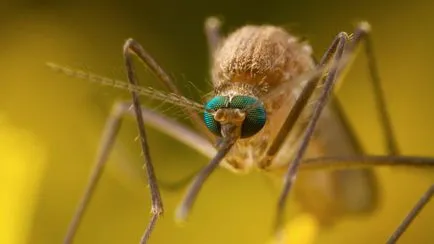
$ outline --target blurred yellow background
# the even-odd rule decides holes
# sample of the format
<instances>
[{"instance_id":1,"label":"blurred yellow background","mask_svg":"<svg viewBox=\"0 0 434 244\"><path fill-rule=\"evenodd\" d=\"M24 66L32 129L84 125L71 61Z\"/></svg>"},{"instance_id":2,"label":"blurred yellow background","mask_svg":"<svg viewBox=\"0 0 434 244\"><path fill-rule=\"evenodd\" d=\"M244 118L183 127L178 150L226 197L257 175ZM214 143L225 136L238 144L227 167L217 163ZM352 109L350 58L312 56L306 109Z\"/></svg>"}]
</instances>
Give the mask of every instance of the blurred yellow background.
<instances>
[{"instance_id":1,"label":"blurred yellow background","mask_svg":"<svg viewBox=\"0 0 434 244\"><path fill-rule=\"evenodd\" d=\"M123 42L129 37L135 38L156 58L190 97L199 99L201 94L191 83L208 93L208 55L202 23L208 15L222 16L226 32L248 23L267 23L284 26L309 39L319 58L338 31L350 31L358 20L368 20L373 28L373 39L395 131L403 152L412 155L434 156L433 137L434 74L431 69L434 58L433 1L323 1L319 0L303 1L177 1L171 0L145 1L1 1L0 7L0 243L10 244L31 243L60 243L86 182L104 123L114 101L128 98L129 93L60 75L46 68L45 62L51 61L121 79L125 77L121 52ZM218 169L201 193L188 223L182 229L173 222L173 213L184 192L163 192L166 213L152 236L151 243L265 243L269 237L278 188L271 192L260 175L238 176ZM149 214L149 196L136 137L136 127L133 119L127 118L100 186L80 229L75 243L137 243L147 223ZM423 192L433 181L434 171L383 168L379 170L383 203L374 215L344 220L319 236L317 243L383 243ZM367 152L382 153L380 132L367 78L365 58L362 52L338 94ZM196 170L207 160L185 146L152 129L148 129L152 155L158 176L166 181L175 181ZM434 243L434 204L431 204L403 237L401 243ZM148 72L142 71L138 74L143 85L162 88ZM176 113L181 122L184 116L172 107L165 114ZM145 102L151 106L159 106L158 102Z\"/></svg>"}]
</instances>

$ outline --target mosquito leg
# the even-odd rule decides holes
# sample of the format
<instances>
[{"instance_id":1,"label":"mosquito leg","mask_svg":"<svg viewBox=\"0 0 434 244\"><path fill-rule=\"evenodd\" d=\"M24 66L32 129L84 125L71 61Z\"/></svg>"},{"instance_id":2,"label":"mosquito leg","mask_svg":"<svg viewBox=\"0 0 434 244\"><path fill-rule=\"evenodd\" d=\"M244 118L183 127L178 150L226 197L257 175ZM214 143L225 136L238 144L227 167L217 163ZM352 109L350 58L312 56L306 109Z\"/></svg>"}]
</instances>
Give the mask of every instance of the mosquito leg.
<instances>
[{"instance_id":1,"label":"mosquito leg","mask_svg":"<svg viewBox=\"0 0 434 244\"><path fill-rule=\"evenodd\" d=\"M396 167L419 168L434 168L434 158L426 157L404 156L365 155L364 155L360 156L334 156L328 157L310 158L304 159L300 167L300 170L333 170L354 169L358 169L387 166L388 167Z\"/></svg>"},{"instance_id":2,"label":"mosquito leg","mask_svg":"<svg viewBox=\"0 0 434 244\"><path fill-rule=\"evenodd\" d=\"M207 39L210 57L211 57L211 61L214 54L221 41L221 21L216 17L209 17L205 22L205 32Z\"/></svg>"},{"instance_id":3,"label":"mosquito leg","mask_svg":"<svg viewBox=\"0 0 434 244\"><path fill-rule=\"evenodd\" d=\"M313 133L322 111L326 104L327 100L332 92L336 77L340 70L341 66L339 64L338 66L332 67L323 80L324 84L323 89L318 100L314 103L313 113L311 118L307 125L302 137L301 143L295 154L294 158L285 175L283 187L278 203L275 229L280 230L283 223L283 219L286 200L293 184L295 181L297 172L303 157ZM346 33L342 32L337 35L336 40L325 54L320 62L322 64L331 57L334 57L332 63L339 63L342 59L345 49L345 45L348 41L349 37Z\"/></svg>"},{"instance_id":4,"label":"mosquito leg","mask_svg":"<svg viewBox=\"0 0 434 244\"><path fill-rule=\"evenodd\" d=\"M115 105L112 110L111 114L106 123L100 143L100 144L96 158L89 180L84 193L77 208L72 220L70 223L66 236L64 240L64 244L72 243L80 223L91 199L98 183L102 175L107 159L115 141L118 132L121 125L122 120L121 119L125 111L125 108L121 106Z\"/></svg>"},{"instance_id":5,"label":"mosquito leg","mask_svg":"<svg viewBox=\"0 0 434 244\"><path fill-rule=\"evenodd\" d=\"M228 153L236 141L236 138L222 138L218 146L219 148L216 155L212 159L209 164L202 168L200 172L196 176L188 189L186 194L183 199L176 212L176 219L179 221L184 221L187 217L194 204L198 194L203 185L207 179L211 174L217 167Z\"/></svg>"},{"instance_id":6,"label":"mosquito leg","mask_svg":"<svg viewBox=\"0 0 434 244\"><path fill-rule=\"evenodd\" d=\"M133 39L128 39L125 44L128 45L128 53L136 55L145 65L149 69L153 72L162 83L172 92L178 95L183 96L181 92L176 86L172 79L170 77L164 70L149 54L140 44ZM183 109L192 121L195 127L197 128L212 141L214 140L214 137L205 126L200 118L196 112L191 109L183 108Z\"/></svg>"},{"instance_id":7,"label":"mosquito leg","mask_svg":"<svg viewBox=\"0 0 434 244\"><path fill-rule=\"evenodd\" d=\"M153 230L160 215L164 213L163 204L157 183L157 180L154 171L149 150L149 146L147 140L146 132L144 126L143 115L140 106L139 96L136 91L131 91L133 102L133 106L136 117L140 140L142 150L144 158L144 163L146 170L148 182L150 190L151 198L151 218L147 227L141 239L140 243L147 243L148 240ZM131 50L139 47L132 39L128 39L124 45L123 52L127 73L128 81L134 85L138 85L132 61L132 53L137 53Z\"/></svg>"},{"instance_id":8,"label":"mosquito leg","mask_svg":"<svg viewBox=\"0 0 434 244\"><path fill-rule=\"evenodd\" d=\"M269 148L266 154L268 160L272 160L275 154L280 150L283 143L287 137L289 132L293 129L295 124L302 113L309 100L317 87L320 78L314 77L307 83L301 92L291 110L284 123L280 129L279 132ZM336 51L336 49L341 41L341 37L337 36L334 40L324 55L317 67L322 67L326 65L331 59ZM267 162L264 164L267 165L271 163Z\"/></svg>"},{"instance_id":9,"label":"mosquito leg","mask_svg":"<svg viewBox=\"0 0 434 244\"><path fill-rule=\"evenodd\" d=\"M370 80L372 84L374 97L380 120L381 125L385 140L386 148L389 155L399 155L399 150L395 136L392 127L391 122L390 115L388 111L384 96L385 92L381 84L381 81L378 69L378 65L374 53L373 44L371 38L371 30L370 25L366 22L361 22L358 26L353 35L351 44L348 45L347 50L348 53L353 53L362 40L364 43L364 50L366 54L368 62L368 67L370 76Z\"/></svg>"},{"instance_id":10,"label":"mosquito leg","mask_svg":"<svg viewBox=\"0 0 434 244\"><path fill-rule=\"evenodd\" d=\"M419 214L425 206L431 199L434 194L434 184L429 187L429 188L422 196L413 208L407 215L402 222L390 237L387 242L387 244L394 244L407 229L413 221Z\"/></svg>"}]
</instances>

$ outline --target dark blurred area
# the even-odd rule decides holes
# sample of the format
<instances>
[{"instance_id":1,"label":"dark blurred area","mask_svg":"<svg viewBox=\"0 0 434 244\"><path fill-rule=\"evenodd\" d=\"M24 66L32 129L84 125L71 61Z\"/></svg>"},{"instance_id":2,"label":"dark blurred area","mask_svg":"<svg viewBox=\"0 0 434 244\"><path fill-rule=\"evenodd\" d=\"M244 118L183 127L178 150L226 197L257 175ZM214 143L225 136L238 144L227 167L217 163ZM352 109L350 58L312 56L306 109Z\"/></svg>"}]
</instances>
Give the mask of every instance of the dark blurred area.
<instances>
[{"instance_id":1,"label":"dark blurred area","mask_svg":"<svg viewBox=\"0 0 434 244\"><path fill-rule=\"evenodd\" d=\"M433 156L434 118L432 111L434 85L431 67L434 60L434 36L431 31L434 20L434 1L322 1L318 0L304 1L176 1L172 0L146 1L4 1L0 3L0 164L0 243L57 243L61 242L87 180L105 121L115 101L130 98L127 92L60 75L44 65L50 61L119 79L125 79L122 55L122 44L129 36L139 41L172 76L188 97L198 100L209 90L208 56L203 24L206 18L213 15L223 18L225 34L246 24L270 24L282 26L309 41L319 58L339 31L351 32L358 20L367 20L372 26L375 49L395 132L403 153L411 155ZM151 243L265 243L270 237L278 189L271 189L261 174L238 176L221 169L213 175L202 191L188 222L182 228L173 221L174 211L184 191L163 191L166 213L152 236ZM75 243L137 243L149 219L150 199L137 140L137 130L133 118L126 118L101 183L79 230ZM383 243L433 180L434 170L380 168L379 172L382 196L381 208L371 215L343 219L335 226L321 232L315 243ZM361 52L337 93L367 153L383 153L380 129L367 72L365 55ZM159 179L174 182L196 171L208 160L186 146L153 129L148 129L152 156ZM425 209L399 243L433 243L434 204ZM144 103L184 122L186 117L178 109L142 98ZM160 83L137 62L141 85L163 89Z\"/></svg>"}]
</instances>

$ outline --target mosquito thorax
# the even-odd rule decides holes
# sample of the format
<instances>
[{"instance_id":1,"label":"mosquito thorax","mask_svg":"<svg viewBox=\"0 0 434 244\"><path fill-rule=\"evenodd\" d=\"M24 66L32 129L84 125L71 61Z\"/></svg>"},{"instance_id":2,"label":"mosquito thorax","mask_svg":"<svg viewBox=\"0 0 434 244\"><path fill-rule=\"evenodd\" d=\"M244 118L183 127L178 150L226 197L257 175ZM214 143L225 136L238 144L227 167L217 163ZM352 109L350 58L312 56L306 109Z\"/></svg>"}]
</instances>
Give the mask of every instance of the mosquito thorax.
<instances>
[{"instance_id":1,"label":"mosquito thorax","mask_svg":"<svg viewBox=\"0 0 434 244\"><path fill-rule=\"evenodd\" d=\"M233 124L240 128L239 135L240 138L247 138L252 136L259 132L264 126L266 122L266 112L262 103L255 97L249 96L235 95L237 96L216 96L211 99L205 104L204 121L208 129L214 134L222 138L222 132L221 128L223 124Z\"/></svg>"}]
</instances>

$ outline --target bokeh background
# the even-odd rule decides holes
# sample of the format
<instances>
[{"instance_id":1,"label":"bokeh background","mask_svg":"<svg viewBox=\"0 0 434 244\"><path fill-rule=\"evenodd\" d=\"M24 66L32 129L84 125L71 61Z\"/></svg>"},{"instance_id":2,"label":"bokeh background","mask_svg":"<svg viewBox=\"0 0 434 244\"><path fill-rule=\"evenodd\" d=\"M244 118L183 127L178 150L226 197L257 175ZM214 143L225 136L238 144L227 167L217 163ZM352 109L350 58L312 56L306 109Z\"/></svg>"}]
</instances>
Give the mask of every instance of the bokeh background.
<instances>
[{"instance_id":1,"label":"bokeh background","mask_svg":"<svg viewBox=\"0 0 434 244\"><path fill-rule=\"evenodd\" d=\"M339 30L351 31L357 20L368 20L372 25L375 48L395 131L402 151L407 154L433 156L434 119L433 112L434 74L431 69L434 58L434 35L432 31L434 2L429 0L407 1L348 1L344 0L274 1L245 0L197 1L152 0L136 1L60 1L0 0L0 243L10 244L29 243L60 243L86 183L104 123L114 101L129 98L128 93L60 75L44 66L45 62L52 61L121 79L125 77L121 52L124 39L134 37L156 58L190 97L199 100L203 91L208 91L208 56L203 27L206 16L215 15L223 18L226 32L248 23L266 23L283 26L308 39L319 57ZM238 176L220 169L211 178L202 192L187 225L180 227L173 222L175 206L181 199L183 191L163 191L166 213L153 234L151 243L265 243L269 237L278 189L271 189L260 175ZM80 229L75 243L137 243L148 220L150 203L133 119L127 118L123 126L118 143L89 210ZM315 243L383 243L418 198L433 181L434 171L384 168L379 170L383 202L374 215L345 219L329 230L323 230ZM379 128L366 71L366 58L361 54L338 93L352 124L367 152L381 154L383 150ZM152 129L148 129L157 175L166 181L176 181L201 167L207 160L189 148ZM434 204L427 208L403 237L401 243L434 243ZM162 106L157 102L145 101L149 106L157 108L184 121L178 109ZM139 73L142 85L161 88L160 84L145 70Z\"/></svg>"}]
</instances>

